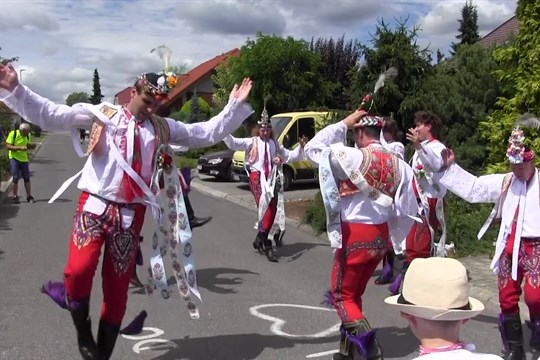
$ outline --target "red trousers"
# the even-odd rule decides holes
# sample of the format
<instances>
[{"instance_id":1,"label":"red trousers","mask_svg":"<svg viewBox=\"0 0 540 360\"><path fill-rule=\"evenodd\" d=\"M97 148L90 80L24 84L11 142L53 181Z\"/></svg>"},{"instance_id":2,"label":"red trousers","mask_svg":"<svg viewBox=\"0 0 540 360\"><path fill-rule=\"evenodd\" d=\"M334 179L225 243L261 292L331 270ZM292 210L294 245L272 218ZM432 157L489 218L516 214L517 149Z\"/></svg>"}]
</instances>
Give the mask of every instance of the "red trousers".
<instances>
[{"instance_id":1,"label":"red trousers","mask_svg":"<svg viewBox=\"0 0 540 360\"><path fill-rule=\"evenodd\" d=\"M348 223L342 222L342 248L337 250L335 254L331 277L332 281L332 293L335 307L343 323L353 322L365 318L362 309L362 296L365 291L368 282L378 265L390 247L389 233L387 224L372 225L357 223Z\"/></svg>"},{"instance_id":2,"label":"red trousers","mask_svg":"<svg viewBox=\"0 0 540 360\"><path fill-rule=\"evenodd\" d=\"M259 225L259 232L269 233L274 222L277 211L277 198L278 197L274 196L271 201L263 217L262 221ZM260 179L260 172L256 171L252 171L250 174L250 188L255 200L257 207L259 206L260 198L262 193Z\"/></svg>"},{"instance_id":3,"label":"red trousers","mask_svg":"<svg viewBox=\"0 0 540 360\"><path fill-rule=\"evenodd\" d=\"M522 238L520 243L517 274L517 280L514 281L511 276L513 246L514 244L515 223L514 228L508 239L505 250L501 256L499 262L498 282L500 307L503 314L519 314L519 307L518 303L522 292L521 285L524 279L525 281L523 288L525 302L529 310L530 317L531 321L540 320L540 239L532 239Z\"/></svg>"},{"instance_id":4,"label":"red trousers","mask_svg":"<svg viewBox=\"0 0 540 360\"><path fill-rule=\"evenodd\" d=\"M96 215L82 210L89 196L88 193L83 192L80 197L73 224L73 228L70 241L68 258L64 273L64 278L67 294L70 301L79 301L90 297L93 279L99 260L102 248L105 243L102 271L103 302L101 312L101 319L113 324L120 325L125 313L128 294L127 294L129 283L135 263L136 250L139 244L139 237L144 219L145 206L140 204L130 204L129 207L135 211L133 221L130 227L123 229L120 210L125 204L109 203L102 215Z\"/></svg>"},{"instance_id":5,"label":"red trousers","mask_svg":"<svg viewBox=\"0 0 540 360\"><path fill-rule=\"evenodd\" d=\"M425 215L421 215L422 223L414 222L414 223L406 239L406 260L409 264L414 258L427 258L431 256L432 242L429 225L434 229L434 233L436 233L440 225L436 216L436 208L437 198L428 198L429 210L429 220Z\"/></svg>"}]
</instances>

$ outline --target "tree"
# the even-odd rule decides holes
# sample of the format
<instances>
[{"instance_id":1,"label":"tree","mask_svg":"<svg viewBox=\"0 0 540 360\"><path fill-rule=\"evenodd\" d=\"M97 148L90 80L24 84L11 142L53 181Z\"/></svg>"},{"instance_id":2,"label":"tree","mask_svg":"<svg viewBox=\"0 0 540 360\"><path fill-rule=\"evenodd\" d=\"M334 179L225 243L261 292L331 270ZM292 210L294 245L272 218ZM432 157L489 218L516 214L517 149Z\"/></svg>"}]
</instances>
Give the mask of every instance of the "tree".
<instances>
[{"instance_id":1,"label":"tree","mask_svg":"<svg viewBox=\"0 0 540 360\"><path fill-rule=\"evenodd\" d=\"M69 94L67 98L66 99L66 105L71 106L74 104L79 103L90 103L90 97L88 93L84 92L74 92L70 94Z\"/></svg>"},{"instance_id":2,"label":"tree","mask_svg":"<svg viewBox=\"0 0 540 360\"><path fill-rule=\"evenodd\" d=\"M434 111L442 117L446 131L444 142L448 145L453 147L461 165L466 169L477 174L485 165L487 149L480 139L477 129L479 124L493 109L495 100L499 93L499 87L492 73L497 67L489 51L477 44L460 46L455 56L450 63L440 64L432 76L425 78L415 95L412 107L416 110L427 109Z\"/></svg>"},{"instance_id":3,"label":"tree","mask_svg":"<svg viewBox=\"0 0 540 360\"><path fill-rule=\"evenodd\" d=\"M101 90L99 74L97 69L94 70L93 79L93 93L91 97L90 98L90 103L94 104L95 105L100 104L102 101L103 96Z\"/></svg>"},{"instance_id":4,"label":"tree","mask_svg":"<svg viewBox=\"0 0 540 360\"><path fill-rule=\"evenodd\" d=\"M191 123L195 123L200 121L201 120L201 116L199 108L199 98L195 89L191 101L191 105L189 122Z\"/></svg>"},{"instance_id":5,"label":"tree","mask_svg":"<svg viewBox=\"0 0 540 360\"><path fill-rule=\"evenodd\" d=\"M0 64L5 65L11 62L19 61L18 60L19 58L17 57L5 58L1 56L0 57ZM0 46L0 50L2 49Z\"/></svg>"},{"instance_id":6,"label":"tree","mask_svg":"<svg viewBox=\"0 0 540 360\"><path fill-rule=\"evenodd\" d=\"M451 48L452 48L451 53L454 56L457 50L460 45L467 44L474 44L480 40L478 24L478 16L477 9L476 5L473 5L472 0L467 0L465 4L462 8L461 13L462 18L458 21L460 25L458 35L455 37L459 40L459 43L452 43Z\"/></svg>"},{"instance_id":7,"label":"tree","mask_svg":"<svg viewBox=\"0 0 540 360\"><path fill-rule=\"evenodd\" d=\"M274 36L263 35L259 33L254 41L250 39L243 45L239 56L229 58L226 67L219 66L213 79L216 87L223 90L221 103L228 101L228 94L234 83L239 83L243 77L249 76L253 81L253 87L251 92L250 101L257 115L262 112L264 97L271 96L266 106L270 114L280 112L304 109L324 103L330 95L331 85L319 76L321 61L320 55L310 50L307 42L289 37L285 38ZM226 70L226 74L220 73Z\"/></svg>"},{"instance_id":8,"label":"tree","mask_svg":"<svg viewBox=\"0 0 540 360\"><path fill-rule=\"evenodd\" d=\"M540 2L529 0L519 0L517 5L516 14L519 24L519 31L513 43L495 50L493 55L500 68L493 73L501 86L502 94L496 102L496 110L489 116L485 122L480 123L482 135L488 140L489 160L488 172L495 172L506 171L508 167L505 157L505 151L508 139L514 124L518 117L525 112L530 112L540 117L540 63L538 59L540 55ZM540 149L540 139L532 133L527 132L527 139L531 148ZM537 164L540 158L536 157Z\"/></svg>"},{"instance_id":9,"label":"tree","mask_svg":"<svg viewBox=\"0 0 540 360\"><path fill-rule=\"evenodd\" d=\"M349 90L350 98L354 108L360 104L365 94L373 92L374 86L381 72L391 66L395 67L398 72L397 77L392 81L388 81L375 97L372 112L387 116L392 114L403 130L411 126L412 118L412 113L414 106L414 95L420 84L422 79L433 73L434 68L431 62L431 52L426 48L420 47L417 42L419 28L415 25L412 29L407 27L407 20L397 20L394 30L381 19L371 40L373 47L364 46L362 51L363 62L352 71L351 86ZM406 101L409 96L413 100Z\"/></svg>"},{"instance_id":10,"label":"tree","mask_svg":"<svg viewBox=\"0 0 540 360\"><path fill-rule=\"evenodd\" d=\"M349 97L345 90L349 89L351 80L348 74L358 63L360 58L362 48L360 42L356 40L345 41L344 35L335 41L331 39L318 38L315 42L313 38L310 44L310 50L320 53L322 64L319 72L323 79L333 84L332 94L324 105L332 109L344 109L349 107Z\"/></svg>"}]
</instances>

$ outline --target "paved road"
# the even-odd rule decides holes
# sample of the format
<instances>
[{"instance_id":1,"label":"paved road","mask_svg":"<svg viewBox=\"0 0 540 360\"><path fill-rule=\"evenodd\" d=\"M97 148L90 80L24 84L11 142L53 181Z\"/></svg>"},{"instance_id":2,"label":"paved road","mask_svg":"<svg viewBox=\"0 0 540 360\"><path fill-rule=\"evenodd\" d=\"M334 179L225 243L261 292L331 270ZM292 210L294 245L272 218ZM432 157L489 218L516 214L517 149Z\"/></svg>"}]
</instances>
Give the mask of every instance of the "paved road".
<instances>
[{"instance_id":1,"label":"paved road","mask_svg":"<svg viewBox=\"0 0 540 360\"><path fill-rule=\"evenodd\" d=\"M338 338L336 328L338 316L320 305L322 294L328 287L332 252L325 242L293 227L288 228L285 237L286 244L279 252L279 263L270 263L251 249L255 214L240 206L193 191L191 196L198 215L214 215L214 220L206 226L195 230L194 241L199 281L204 302L200 306L201 316L200 320L191 320L177 294L168 300L147 296L131 289L126 322L144 308L149 312L145 332L136 339L120 338L115 351L115 359L235 359L330 359L331 355L321 355L336 348ZM36 204L0 205L0 289L0 359L77 359L75 333L68 313L55 305L37 291L44 280L60 279L67 253L67 243L78 191L73 186L54 204L45 203L63 180L78 171L83 162L72 153L68 137L64 135L50 135L32 165L35 197L39 200ZM380 329L379 336L387 359L411 359L416 353L416 342L399 315L389 310L381 301L387 294L386 289L370 285L365 298L365 310L372 324ZM500 348L496 310L490 307L484 314L467 323L462 338L474 343L482 351L498 353ZM99 271L95 278L91 314L95 320L99 316L101 295ZM149 220L143 232L146 239L150 239L151 229ZM150 244L145 240L144 249L148 254Z\"/></svg>"}]
</instances>

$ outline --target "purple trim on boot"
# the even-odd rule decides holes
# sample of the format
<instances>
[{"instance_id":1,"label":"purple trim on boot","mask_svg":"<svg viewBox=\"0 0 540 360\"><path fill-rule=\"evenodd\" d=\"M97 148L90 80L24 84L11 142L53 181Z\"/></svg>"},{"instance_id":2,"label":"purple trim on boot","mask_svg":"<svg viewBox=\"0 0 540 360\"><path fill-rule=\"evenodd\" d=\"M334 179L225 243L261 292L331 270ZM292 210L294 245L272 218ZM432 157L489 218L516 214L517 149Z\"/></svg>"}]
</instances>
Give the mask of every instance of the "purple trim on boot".
<instances>
[{"instance_id":1,"label":"purple trim on boot","mask_svg":"<svg viewBox=\"0 0 540 360\"><path fill-rule=\"evenodd\" d=\"M40 291L50 297L54 302L62 308L68 310L73 310L77 309L80 305L77 301L71 301L68 305L65 286L63 282L55 282L49 281L43 285Z\"/></svg>"},{"instance_id":2,"label":"purple trim on boot","mask_svg":"<svg viewBox=\"0 0 540 360\"><path fill-rule=\"evenodd\" d=\"M536 346L540 345L540 319L535 319L537 320L527 321L525 322L527 326L531 331L531 334L530 343L536 345Z\"/></svg>"},{"instance_id":3,"label":"purple trim on boot","mask_svg":"<svg viewBox=\"0 0 540 360\"><path fill-rule=\"evenodd\" d=\"M360 354L363 359L367 359L368 356L375 342L375 337L377 329L373 329L366 333L359 335L353 335L346 332L346 334L350 342L356 346Z\"/></svg>"},{"instance_id":4,"label":"purple trim on boot","mask_svg":"<svg viewBox=\"0 0 540 360\"><path fill-rule=\"evenodd\" d=\"M383 262L384 263L383 268L382 274L375 280L375 284L379 285L380 284L386 284L393 280L392 279L394 275L393 272L393 267L390 261L389 261L385 258Z\"/></svg>"},{"instance_id":5,"label":"purple trim on boot","mask_svg":"<svg viewBox=\"0 0 540 360\"><path fill-rule=\"evenodd\" d=\"M121 330L120 331L121 334L128 335L136 335L141 333L144 325L144 322L147 316L147 312L144 310L136 316L128 325Z\"/></svg>"},{"instance_id":6,"label":"purple trim on boot","mask_svg":"<svg viewBox=\"0 0 540 360\"><path fill-rule=\"evenodd\" d=\"M499 315L499 330L501 337L502 342L505 354L508 354L510 350L509 343L508 343L504 329L504 324L503 326L504 320L504 315L505 314L501 313Z\"/></svg>"},{"instance_id":7,"label":"purple trim on boot","mask_svg":"<svg viewBox=\"0 0 540 360\"><path fill-rule=\"evenodd\" d=\"M334 302L333 295L330 289L324 293L324 297L322 302L320 303L322 304L330 307L334 307Z\"/></svg>"},{"instance_id":8,"label":"purple trim on boot","mask_svg":"<svg viewBox=\"0 0 540 360\"><path fill-rule=\"evenodd\" d=\"M397 295L400 291L401 284L404 276L403 272L402 272L398 274L393 282L388 288L388 289L392 295Z\"/></svg>"}]
</instances>

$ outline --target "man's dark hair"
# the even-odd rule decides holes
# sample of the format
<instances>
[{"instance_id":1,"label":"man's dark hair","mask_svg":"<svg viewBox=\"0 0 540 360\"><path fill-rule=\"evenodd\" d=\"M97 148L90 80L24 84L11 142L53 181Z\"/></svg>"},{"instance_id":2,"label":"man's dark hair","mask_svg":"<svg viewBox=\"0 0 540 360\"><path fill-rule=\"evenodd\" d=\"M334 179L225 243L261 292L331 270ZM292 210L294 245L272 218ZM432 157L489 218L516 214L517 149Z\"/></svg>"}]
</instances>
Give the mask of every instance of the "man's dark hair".
<instances>
[{"instance_id":1,"label":"man's dark hair","mask_svg":"<svg viewBox=\"0 0 540 360\"><path fill-rule=\"evenodd\" d=\"M394 141L398 139L399 129L397 122L393 119L385 116L384 121L385 119L385 124L382 131L390 133Z\"/></svg>"},{"instance_id":2,"label":"man's dark hair","mask_svg":"<svg viewBox=\"0 0 540 360\"><path fill-rule=\"evenodd\" d=\"M431 125L431 129L430 131L432 136L436 139L441 139L442 131L442 120L438 115L433 112L429 111L419 111L414 114L414 125L422 124L427 125Z\"/></svg>"},{"instance_id":3,"label":"man's dark hair","mask_svg":"<svg viewBox=\"0 0 540 360\"><path fill-rule=\"evenodd\" d=\"M380 127L372 126L366 126L357 128L356 129L358 132L360 129L364 131L364 135L372 139L374 139L378 140L380 136L381 129Z\"/></svg>"}]
</instances>

